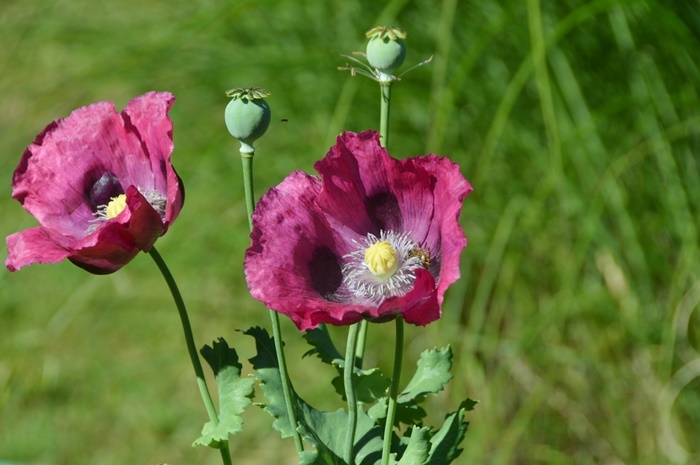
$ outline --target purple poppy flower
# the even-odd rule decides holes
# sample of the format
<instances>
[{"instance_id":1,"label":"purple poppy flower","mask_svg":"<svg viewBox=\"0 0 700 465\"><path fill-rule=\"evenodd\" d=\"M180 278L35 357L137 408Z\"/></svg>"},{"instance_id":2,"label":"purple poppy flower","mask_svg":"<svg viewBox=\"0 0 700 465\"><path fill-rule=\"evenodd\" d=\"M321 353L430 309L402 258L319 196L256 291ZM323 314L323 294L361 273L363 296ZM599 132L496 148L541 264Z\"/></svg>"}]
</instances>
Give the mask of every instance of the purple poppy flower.
<instances>
[{"instance_id":1,"label":"purple poppy flower","mask_svg":"<svg viewBox=\"0 0 700 465\"><path fill-rule=\"evenodd\" d=\"M132 259L140 251L148 251L159 236L165 233L182 208L184 193L180 180L170 162L172 148L172 124L167 113L175 99L169 92L150 92L132 100L121 114L116 112L113 102L100 102L76 110L68 117L50 123L25 152L13 176L13 195L42 225L7 236L8 257L5 263L10 272L34 263L54 263L67 259L92 273L105 274L118 270Z\"/></svg>"},{"instance_id":2,"label":"purple poppy flower","mask_svg":"<svg viewBox=\"0 0 700 465\"><path fill-rule=\"evenodd\" d=\"M401 314L408 323L425 325L439 318L445 290L459 278L459 256L467 241L458 220L464 198L473 189L455 164L446 158L430 155L400 160L393 159L380 144L376 131L341 134L325 158L314 165L321 179L297 170L262 197L253 216L252 244L246 253L245 270L251 294L272 309L289 316L300 330L314 328L320 323L347 325L366 319L374 321L388 321Z\"/></svg>"}]
</instances>

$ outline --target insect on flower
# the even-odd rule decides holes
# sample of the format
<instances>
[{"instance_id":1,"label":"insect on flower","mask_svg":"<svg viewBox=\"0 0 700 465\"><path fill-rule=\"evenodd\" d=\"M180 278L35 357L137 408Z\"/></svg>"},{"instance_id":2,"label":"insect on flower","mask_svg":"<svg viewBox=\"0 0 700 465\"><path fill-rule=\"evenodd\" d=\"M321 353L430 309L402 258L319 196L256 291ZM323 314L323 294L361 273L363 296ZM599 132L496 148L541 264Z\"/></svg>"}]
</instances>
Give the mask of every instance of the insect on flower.
<instances>
[{"instance_id":1,"label":"insect on flower","mask_svg":"<svg viewBox=\"0 0 700 465\"><path fill-rule=\"evenodd\" d=\"M369 131L359 134L347 132L340 135L326 157L314 165L321 178L296 171L262 197L253 216L252 244L246 253L245 270L251 294L272 309L289 316L300 330L314 328L320 323L347 325L361 320L388 321L401 314L408 323L425 325L439 318L445 289L459 277L459 256L467 241L458 220L463 201L472 188L459 171L459 166L444 157L431 155L395 160L381 147L377 132Z\"/></svg>"}]
</instances>

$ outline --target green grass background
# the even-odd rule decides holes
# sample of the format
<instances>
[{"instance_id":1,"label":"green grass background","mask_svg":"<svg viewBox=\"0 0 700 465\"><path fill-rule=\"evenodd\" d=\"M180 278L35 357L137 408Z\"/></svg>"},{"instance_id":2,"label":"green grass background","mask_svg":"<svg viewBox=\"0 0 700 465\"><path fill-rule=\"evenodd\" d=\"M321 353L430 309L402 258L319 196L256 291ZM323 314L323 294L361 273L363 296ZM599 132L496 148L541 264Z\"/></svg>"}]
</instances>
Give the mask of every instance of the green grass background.
<instances>
[{"instance_id":1,"label":"green grass background","mask_svg":"<svg viewBox=\"0 0 700 465\"><path fill-rule=\"evenodd\" d=\"M401 157L432 152L452 157L475 187L462 212L462 223L470 241L462 260L462 279L449 290L442 319L424 328L407 327L406 377L422 349L450 343L455 351L455 377L448 390L430 401L429 422L435 424L466 395L479 400L459 464L700 464L700 258L698 243L700 228L700 6L691 0L500 1L488 0L299 1L135 0L3 0L0 13L0 236L37 224L11 197L11 175L25 148L49 122L93 101L112 100L121 108L133 97L150 90L169 90L179 98L171 111L176 147L172 158L187 188L187 204L172 229L157 243L188 303L198 344L223 336L246 358L253 356L253 343L235 330L268 323L267 311L248 295L241 268L248 237L237 145L223 126L224 90L239 86L267 87L274 118L290 120L275 126L256 154L256 196L296 169L310 171L341 131L378 128L379 92L375 83L336 70L347 61L339 55L364 48L364 32L375 25L397 25L408 31L408 65L434 55L434 62L409 74L394 87L390 130L392 155ZM216 451L189 447L206 419L188 361L175 308L153 262L143 254L119 273L93 277L68 263L0 272L0 460L39 465L221 463ZM279 440L266 413L251 407L245 414L246 430L230 442L235 464L294 463L291 440ZM283 324L295 387L320 408L335 409L342 405L329 389L330 372L313 359L300 360L306 346L286 319ZM368 358L389 372L394 325L371 326Z\"/></svg>"}]
</instances>

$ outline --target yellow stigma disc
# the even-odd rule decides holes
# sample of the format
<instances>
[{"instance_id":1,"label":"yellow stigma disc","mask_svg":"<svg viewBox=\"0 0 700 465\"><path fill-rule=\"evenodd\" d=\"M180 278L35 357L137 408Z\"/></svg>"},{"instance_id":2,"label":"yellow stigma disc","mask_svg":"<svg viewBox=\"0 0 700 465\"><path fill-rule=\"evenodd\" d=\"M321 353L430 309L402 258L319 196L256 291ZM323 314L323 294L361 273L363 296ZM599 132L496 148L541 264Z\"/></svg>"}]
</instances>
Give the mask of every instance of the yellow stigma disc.
<instances>
[{"instance_id":1,"label":"yellow stigma disc","mask_svg":"<svg viewBox=\"0 0 700 465\"><path fill-rule=\"evenodd\" d=\"M108 218L114 218L120 214L126 207L126 194L122 194L112 198L106 208L105 212Z\"/></svg>"},{"instance_id":2,"label":"yellow stigma disc","mask_svg":"<svg viewBox=\"0 0 700 465\"><path fill-rule=\"evenodd\" d=\"M365 250L365 254L364 261L367 266L373 275L383 280L389 279L397 270L399 263L398 263L396 250L392 247L390 243L386 241L380 241L373 244Z\"/></svg>"}]
</instances>

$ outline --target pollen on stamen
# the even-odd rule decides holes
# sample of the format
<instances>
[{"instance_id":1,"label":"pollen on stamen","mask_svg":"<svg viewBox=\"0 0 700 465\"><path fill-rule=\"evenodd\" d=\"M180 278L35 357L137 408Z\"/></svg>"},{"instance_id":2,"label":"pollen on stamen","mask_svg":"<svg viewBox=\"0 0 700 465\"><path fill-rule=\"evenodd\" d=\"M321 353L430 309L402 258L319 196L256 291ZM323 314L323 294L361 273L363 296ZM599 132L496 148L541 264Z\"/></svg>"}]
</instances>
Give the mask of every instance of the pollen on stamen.
<instances>
[{"instance_id":1,"label":"pollen on stamen","mask_svg":"<svg viewBox=\"0 0 700 465\"><path fill-rule=\"evenodd\" d=\"M86 235L94 232L100 225L100 224L118 216L126 207L126 194L121 194L112 198L108 204L98 206L96 210L93 214L95 218L90 220L90 225L86 231ZM165 215L167 204L167 197L163 196L158 190L145 190L139 187L138 190L146 199L149 203L161 216Z\"/></svg>"},{"instance_id":2,"label":"pollen on stamen","mask_svg":"<svg viewBox=\"0 0 700 465\"><path fill-rule=\"evenodd\" d=\"M343 279L348 288L360 299L365 299L375 304L381 304L387 297L402 296L409 292L415 280L415 270L423 267L424 263L421 258L409 252L417 248L417 244L409 237L410 233L406 232L398 234L392 231L382 231L379 238L370 232L365 239L355 242L357 249L343 257L347 261L343 267Z\"/></svg>"},{"instance_id":3,"label":"pollen on stamen","mask_svg":"<svg viewBox=\"0 0 700 465\"><path fill-rule=\"evenodd\" d=\"M126 207L126 194L122 194L111 198L108 204L98 206L97 209L93 214L96 218L92 221L106 221L113 218L117 217Z\"/></svg>"},{"instance_id":4,"label":"pollen on stamen","mask_svg":"<svg viewBox=\"0 0 700 465\"><path fill-rule=\"evenodd\" d=\"M164 215L166 211L167 203L167 197L163 196L159 191L153 189L149 190L142 190L140 187L139 190L149 203L159 214Z\"/></svg>"}]
</instances>

